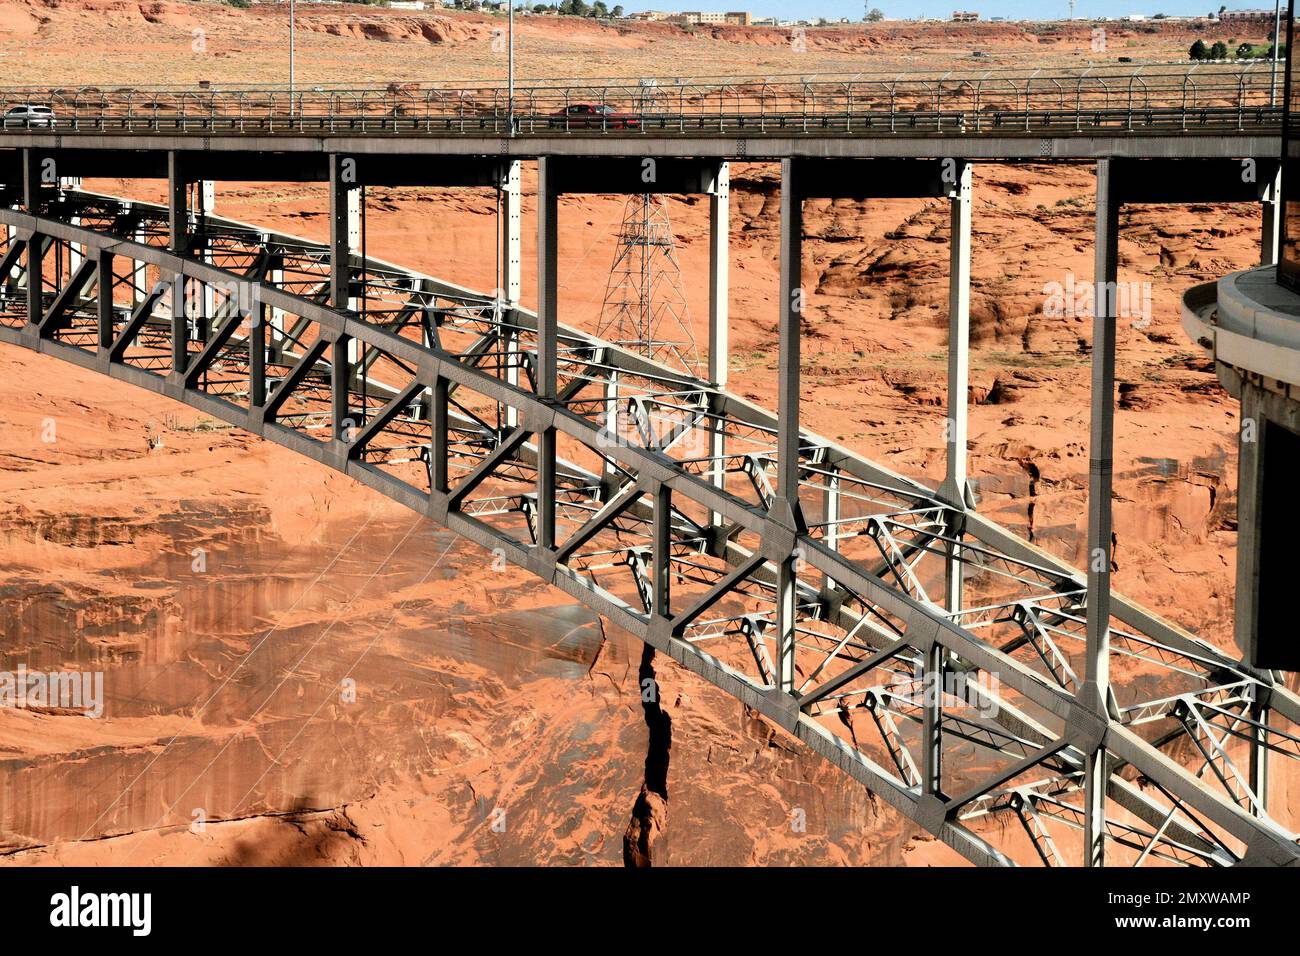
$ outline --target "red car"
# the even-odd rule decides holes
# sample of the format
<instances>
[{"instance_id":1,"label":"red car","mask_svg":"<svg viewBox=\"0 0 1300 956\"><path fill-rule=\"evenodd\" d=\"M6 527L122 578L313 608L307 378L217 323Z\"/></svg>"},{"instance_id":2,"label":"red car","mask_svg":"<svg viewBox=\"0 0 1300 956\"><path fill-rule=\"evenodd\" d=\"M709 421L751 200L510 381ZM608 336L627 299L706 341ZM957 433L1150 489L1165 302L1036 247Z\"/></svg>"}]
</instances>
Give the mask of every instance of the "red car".
<instances>
[{"instance_id":1,"label":"red car","mask_svg":"<svg viewBox=\"0 0 1300 956\"><path fill-rule=\"evenodd\" d=\"M606 104L571 104L570 106L551 114L550 127L566 129L638 129L640 121L637 116L617 111Z\"/></svg>"}]
</instances>

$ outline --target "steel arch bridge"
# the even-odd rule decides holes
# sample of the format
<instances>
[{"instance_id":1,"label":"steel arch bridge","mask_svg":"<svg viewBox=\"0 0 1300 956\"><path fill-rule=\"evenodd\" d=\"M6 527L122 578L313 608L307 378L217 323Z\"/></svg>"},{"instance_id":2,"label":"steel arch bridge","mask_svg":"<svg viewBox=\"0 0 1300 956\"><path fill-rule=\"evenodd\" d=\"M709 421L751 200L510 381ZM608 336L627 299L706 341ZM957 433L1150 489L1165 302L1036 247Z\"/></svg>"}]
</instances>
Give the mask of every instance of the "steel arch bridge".
<instances>
[{"instance_id":1,"label":"steel arch bridge","mask_svg":"<svg viewBox=\"0 0 1300 956\"><path fill-rule=\"evenodd\" d=\"M1115 677L1104 695L1082 678L1090 613L1084 575L945 496L804 431L796 448L782 447L776 416L712 385L475 292L373 259L352 257L352 287L339 292L331 247L210 216L205 219L200 255L176 254L169 208L68 190L37 215L0 207L0 339L154 391L339 470L541 577L768 718L974 863L1063 865L1080 830L1115 864L1296 865L1298 841L1264 806L1269 763L1300 759L1300 699L1269 672L1258 671L1115 594L1111 599L1109 652ZM364 296L364 315L331 304ZM1099 752L1102 784L1086 785Z\"/></svg>"}]
</instances>

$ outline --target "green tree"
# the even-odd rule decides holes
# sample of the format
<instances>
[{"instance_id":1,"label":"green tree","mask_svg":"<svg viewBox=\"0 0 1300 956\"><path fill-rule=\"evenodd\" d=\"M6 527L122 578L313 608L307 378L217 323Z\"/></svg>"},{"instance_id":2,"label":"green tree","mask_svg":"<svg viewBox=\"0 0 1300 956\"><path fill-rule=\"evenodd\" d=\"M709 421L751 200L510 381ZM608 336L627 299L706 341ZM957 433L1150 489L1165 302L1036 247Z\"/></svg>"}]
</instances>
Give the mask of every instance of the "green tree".
<instances>
[{"instance_id":1,"label":"green tree","mask_svg":"<svg viewBox=\"0 0 1300 956\"><path fill-rule=\"evenodd\" d=\"M616 5L610 12L612 16L616 18L620 18L624 16L624 8L620 5Z\"/></svg>"},{"instance_id":2,"label":"green tree","mask_svg":"<svg viewBox=\"0 0 1300 956\"><path fill-rule=\"evenodd\" d=\"M1227 45L1221 41L1216 41L1211 47L1209 53L1209 59L1214 60L1222 60L1227 58L1228 52Z\"/></svg>"},{"instance_id":3,"label":"green tree","mask_svg":"<svg viewBox=\"0 0 1300 956\"><path fill-rule=\"evenodd\" d=\"M608 17L608 9L604 0L595 0L590 11L590 16L597 18L604 18Z\"/></svg>"},{"instance_id":4,"label":"green tree","mask_svg":"<svg viewBox=\"0 0 1300 956\"><path fill-rule=\"evenodd\" d=\"M878 8L871 8L865 17L865 22L878 22L884 20L884 13Z\"/></svg>"},{"instance_id":5,"label":"green tree","mask_svg":"<svg viewBox=\"0 0 1300 956\"><path fill-rule=\"evenodd\" d=\"M1201 61L1207 59L1208 53L1206 45L1203 40L1197 39L1190 48L1189 55L1192 60Z\"/></svg>"},{"instance_id":6,"label":"green tree","mask_svg":"<svg viewBox=\"0 0 1300 956\"><path fill-rule=\"evenodd\" d=\"M1236 58L1251 58L1253 55L1254 47L1252 43L1248 42L1243 42L1236 48Z\"/></svg>"}]
</instances>

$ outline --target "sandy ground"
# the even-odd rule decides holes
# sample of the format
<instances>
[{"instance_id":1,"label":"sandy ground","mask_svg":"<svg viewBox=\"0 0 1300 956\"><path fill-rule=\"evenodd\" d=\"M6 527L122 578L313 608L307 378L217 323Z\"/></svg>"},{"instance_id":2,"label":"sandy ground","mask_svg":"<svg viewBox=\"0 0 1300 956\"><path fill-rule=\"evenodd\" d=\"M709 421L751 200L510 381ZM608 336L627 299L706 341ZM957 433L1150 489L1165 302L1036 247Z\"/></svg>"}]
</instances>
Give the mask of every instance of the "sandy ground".
<instances>
[{"instance_id":1,"label":"sandy ground","mask_svg":"<svg viewBox=\"0 0 1300 956\"><path fill-rule=\"evenodd\" d=\"M1179 23L1105 24L1105 50L1095 50L1092 23L951 25L898 22L793 31L788 28L684 27L521 15L515 23L518 78L678 76L684 74L795 74L995 65L1116 64L1120 56L1157 63L1183 59L1194 38L1266 44L1265 36L1226 36L1215 27ZM287 5L261 3L245 11L210 2L103 0L5 0L0 3L0 54L7 85L191 84L204 78L215 84L287 82ZM298 4L297 75L301 84L504 78L506 53L499 37L505 18L450 10L416 12L352 5Z\"/></svg>"}]
</instances>

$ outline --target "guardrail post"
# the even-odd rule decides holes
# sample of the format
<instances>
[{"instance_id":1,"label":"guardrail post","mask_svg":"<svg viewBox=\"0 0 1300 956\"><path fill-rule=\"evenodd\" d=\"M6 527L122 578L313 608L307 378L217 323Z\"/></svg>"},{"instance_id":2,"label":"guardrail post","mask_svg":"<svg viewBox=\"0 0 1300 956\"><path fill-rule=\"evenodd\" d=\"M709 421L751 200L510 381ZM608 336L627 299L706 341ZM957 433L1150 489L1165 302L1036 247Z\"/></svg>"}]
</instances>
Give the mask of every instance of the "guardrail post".
<instances>
[{"instance_id":1,"label":"guardrail post","mask_svg":"<svg viewBox=\"0 0 1300 956\"><path fill-rule=\"evenodd\" d=\"M1104 716L1112 709L1109 673L1110 634L1113 452L1118 253L1120 199L1114 160L1100 159L1097 165L1094 311L1092 353L1090 464L1088 503L1086 676L1078 698L1086 708ZM1104 739L1086 754L1085 779L1084 864L1092 867L1104 864L1106 835L1105 814L1108 771Z\"/></svg>"}]
</instances>

